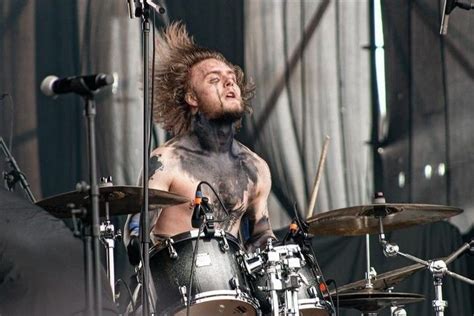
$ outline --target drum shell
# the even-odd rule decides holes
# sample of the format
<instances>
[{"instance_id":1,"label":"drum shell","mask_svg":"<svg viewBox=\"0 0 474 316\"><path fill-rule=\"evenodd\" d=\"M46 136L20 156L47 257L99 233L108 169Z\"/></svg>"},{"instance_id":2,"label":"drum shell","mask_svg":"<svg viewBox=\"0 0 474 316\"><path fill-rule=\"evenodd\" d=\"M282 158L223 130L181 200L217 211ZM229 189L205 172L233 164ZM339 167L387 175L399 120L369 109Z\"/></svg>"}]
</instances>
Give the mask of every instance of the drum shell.
<instances>
[{"instance_id":1,"label":"drum shell","mask_svg":"<svg viewBox=\"0 0 474 316\"><path fill-rule=\"evenodd\" d=\"M319 289L318 270L312 266L312 260L307 255L303 253L303 257L305 258L305 265L298 271L307 281L309 285L301 283L298 292L298 303L300 311L300 315L305 316L330 316L330 311L331 303L324 301ZM259 274L255 274L249 278L251 284L252 294L259 302L261 311L262 311L263 315L272 315L271 305L267 298L269 294L258 288L266 287L266 276L262 271ZM312 297L309 293L310 286L315 288L316 293L316 297ZM284 291L279 291L279 301L284 303Z\"/></svg>"},{"instance_id":2,"label":"drum shell","mask_svg":"<svg viewBox=\"0 0 474 316\"><path fill-rule=\"evenodd\" d=\"M248 283L237 262L236 257L241 249L236 238L226 233L226 238L229 249L224 251L224 238L220 236L211 238L201 237L199 241L195 272L193 277L192 296L191 302L195 302L196 298L222 294L232 299L241 299L256 307L258 303L252 300ZM173 246L178 256L175 260L170 255L169 248L165 246L153 248L150 254L150 268L153 286L156 292L156 309L160 315L173 315L176 311L185 308L183 294L178 290L182 286L189 287L189 281L193 250L197 238L190 233L185 233L173 237ZM236 288L231 283L232 277L237 280L241 294L238 298ZM248 306L240 307L241 315ZM249 311L248 315L255 314Z\"/></svg>"}]
</instances>

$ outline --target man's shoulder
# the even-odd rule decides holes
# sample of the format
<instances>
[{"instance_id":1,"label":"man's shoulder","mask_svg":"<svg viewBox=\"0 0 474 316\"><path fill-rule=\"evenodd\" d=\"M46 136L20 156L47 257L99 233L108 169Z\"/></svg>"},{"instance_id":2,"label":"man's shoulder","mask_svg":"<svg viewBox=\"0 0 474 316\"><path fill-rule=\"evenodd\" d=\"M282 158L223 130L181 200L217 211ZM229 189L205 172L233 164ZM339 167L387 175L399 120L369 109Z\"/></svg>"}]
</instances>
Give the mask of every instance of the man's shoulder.
<instances>
[{"instance_id":1,"label":"man's shoulder","mask_svg":"<svg viewBox=\"0 0 474 316\"><path fill-rule=\"evenodd\" d=\"M236 142L239 147L240 152L247 157L252 160L253 163L258 167L260 167L264 169L268 169L268 165L266 161L256 153L243 144L239 142Z\"/></svg>"},{"instance_id":2,"label":"man's shoulder","mask_svg":"<svg viewBox=\"0 0 474 316\"><path fill-rule=\"evenodd\" d=\"M178 136L167 141L156 148L151 152L151 156L156 156L169 157L173 156L175 152L176 152L180 142L182 142Z\"/></svg>"}]
</instances>

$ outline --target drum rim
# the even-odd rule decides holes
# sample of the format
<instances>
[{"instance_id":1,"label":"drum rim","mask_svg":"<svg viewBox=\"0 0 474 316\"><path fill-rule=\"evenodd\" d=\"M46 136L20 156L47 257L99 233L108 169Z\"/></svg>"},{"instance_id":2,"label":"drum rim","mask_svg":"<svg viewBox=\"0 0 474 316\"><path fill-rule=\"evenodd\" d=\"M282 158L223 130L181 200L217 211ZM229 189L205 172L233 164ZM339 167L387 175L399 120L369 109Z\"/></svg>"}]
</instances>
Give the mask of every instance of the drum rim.
<instances>
[{"instance_id":1,"label":"drum rim","mask_svg":"<svg viewBox=\"0 0 474 316\"><path fill-rule=\"evenodd\" d=\"M173 240L173 244L177 244L183 241L187 241L188 240L197 238L199 230L195 228L195 230L188 231L163 239L164 240ZM165 242L158 244L151 247L149 252L151 256L152 255L159 252L164 249L168 247ZM237 237L234 236L230 233L224 231L226 239L231 242L237 245L239 249L243 249L241 244ZM219 229L215 229L216 233L211 239L215 238L216 239L222 238L222 236L218 234L224 230ZM205 237L205 233L201 231L201 239Z\"/></svg>"},{"instance_id":2,"label":"drum rim","mask_svg":"<svg viewBox=\"0 0 474 316\"><path fill-rule=\"evenodd\" d=\"M258 312L260 307L259 303L257 299L242 291L239 295L236 295L236 291L232 290L214 290L212 291L203 292L193 296L191 299L191 308L196 305L203 303L216 301L216 302L220 299L225 300L229 300L230 297L234 301L238 301L250 305L254 310L254 311ZM187 308L187 306L180 303L169 307L163 312L171 312L174 314Z\"/></svg>"}]
</instances>

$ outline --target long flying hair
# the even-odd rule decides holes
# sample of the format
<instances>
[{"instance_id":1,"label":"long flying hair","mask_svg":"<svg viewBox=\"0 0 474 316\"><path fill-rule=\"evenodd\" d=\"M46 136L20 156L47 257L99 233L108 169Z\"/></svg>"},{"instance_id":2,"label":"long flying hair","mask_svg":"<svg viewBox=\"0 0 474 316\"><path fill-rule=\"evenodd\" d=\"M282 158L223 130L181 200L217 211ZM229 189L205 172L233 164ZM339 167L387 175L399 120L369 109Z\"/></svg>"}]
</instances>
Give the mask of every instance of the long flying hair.
<instances>
[{"instance_id":1,"label":"long flying hair","mask_svg":"<svg viewBox=\"0 0 474 316\"><path fill-rule=\"evenodd\" d=\"M191 124L192 116L189 105L185 102L185 95L189 88L191 68L196 64L204 60L212 58L224 62L235 71L237 83L241 90L242 99L244 106L246 112L251 113L250 99L253 97L255 88L253 83L247 81L241 68L228 62L221 53L205 48L198 46L194 41L193 37L190 37L184 25L179 22L174 22L165 29L160 32L155 46L158 56L155 62L154 91L154 120L158 123L166 130L171 132L176 136L186 133L189 129Z\"/></svg>"}]
</instances>

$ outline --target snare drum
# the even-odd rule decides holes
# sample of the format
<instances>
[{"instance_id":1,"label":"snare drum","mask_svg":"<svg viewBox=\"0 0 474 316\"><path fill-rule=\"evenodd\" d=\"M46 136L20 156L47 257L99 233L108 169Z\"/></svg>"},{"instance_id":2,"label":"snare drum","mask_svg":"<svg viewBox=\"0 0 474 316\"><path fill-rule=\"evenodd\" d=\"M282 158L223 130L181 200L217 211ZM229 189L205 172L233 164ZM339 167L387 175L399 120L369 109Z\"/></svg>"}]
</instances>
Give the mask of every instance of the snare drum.
<instances>
[{"instance_id":1,"label":"snare drum","mask_svg":"<svg viewBox=\"0 0 474 316\"><path fill-rule=\"evenodd\" d=\"M215 235L211 238L200 236L195 269L193 279L190 314L194 316L215 315L243 315L250 316L259 315L258 301L251 296L247 280L239 265L236 261L236 257L241 249L237 239L231 235L217 229ZM159 315L186 315L187 287L188 289L194 247L196 242L198 231L195 230L174 236L166 241L163 245L152 248L150 254L151 287L157 292L152 295L156 297L156 310Z\"/></svg>"}]
</instances>

